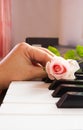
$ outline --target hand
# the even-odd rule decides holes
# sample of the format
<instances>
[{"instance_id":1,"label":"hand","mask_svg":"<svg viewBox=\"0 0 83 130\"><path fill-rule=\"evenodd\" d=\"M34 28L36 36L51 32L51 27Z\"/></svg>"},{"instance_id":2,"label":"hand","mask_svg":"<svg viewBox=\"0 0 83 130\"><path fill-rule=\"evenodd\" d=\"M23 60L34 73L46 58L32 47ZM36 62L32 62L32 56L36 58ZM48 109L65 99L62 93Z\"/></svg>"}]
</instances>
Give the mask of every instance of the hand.
<instances>
[{"instance_id":1,"label":"hand","mask_svg":"<svg viewBox=\"0 0 83 130\"><path fill-rule=\"evenodd\" d=\"M44 68L47 62L51 60L54 55L55 54L53 54L49 51L47 49L40 47L36 47L28 45L30 44L24 43L19 43L21 44L17 44L10 52L0 63L0 88L7 88L9 85L11 81L17 81L32 80L36 78L42 78L47 76L47 75L43 68Z\"/></svg>"}]
</instances>

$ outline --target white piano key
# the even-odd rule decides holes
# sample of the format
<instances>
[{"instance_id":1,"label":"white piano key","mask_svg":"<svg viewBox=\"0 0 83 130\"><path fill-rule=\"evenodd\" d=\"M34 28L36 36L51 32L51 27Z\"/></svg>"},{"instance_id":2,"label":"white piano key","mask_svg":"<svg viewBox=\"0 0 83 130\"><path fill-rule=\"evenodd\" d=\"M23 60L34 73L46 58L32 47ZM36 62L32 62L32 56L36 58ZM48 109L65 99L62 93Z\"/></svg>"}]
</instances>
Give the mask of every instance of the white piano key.
<instances>
[{"instance_id":1,"label":"white piano key","mask_svg":"<svg viewBox=\"0 0 83 130\"><path fill-rule=\"evenodd\" d=\"M53 98L51 95L53 91L54 90L49 90L48 88L49 86L50 85L41 81L28 81L26 82L13 82L11 83L9 88L3 101L5 103L12 103L10 102L15 103L56 103L54 102L58 99Z\"/></svg>"},{"instance_id":2,"label":"white piano key","mask_svg":"<svg viewBox=\"0 0 83 130\"><path fill-rule=\"evenodd\" d=\"M57 109L56 105L54 104L38 104L40 103L36 104L15 104L9 103L11 104L2 104L1 108L0 109L0 115L8 114L8 115L12 114L21 115L28 115L26 116L31 115L65 115L63 116L68 115L83 115L83 109Z\"/></svg>"},{"instance_id":3,"label":"white piano key","mask_svg":"<svg viewBox=\"0 0 83 130\"><path fill-rule=\"evenodd\" d=\"M28 92L30 88L31 91L31 89L35 89L34 90L39 88L40 89L45 89L49 87L50 83L45 83L41 81L16 81L11 83L7 92L8 96L9 95L13 94L11 95L17 95L17 94L21 95L24 94L22 95L26 94L27 96L27 90ZM21 92L20 90L21 88Z\"/></svg>"},{"instance_id":4,"label":"white piano key","mask_svg":"<svg viewBox=\"0 0 83 130\"><path fill-rule=\"evenodd\" d=\"M47 115L49 116L44 115L36 116L32 115L34 116L28 116L30 115L26 116L20 115L21 116L15 115L3 115L5 116L0 115L0 130L83 130L83 116L59 116L55 115L57 116L53 116Z\"/></svg>"},{"instance_id":5,"label":"white piano key","mask_svg":"<svg viewBox=\"0 0 83 130\"><path fill-rule=\"evenodd\" d=\"M82 124L83 118L83 109L58 109L55 104L55 103L58 99L57 97L56 99L51 96L52 91L48 90L48 88L49 84L45 84L44 82L30 81L32 82L27 81L29 82L12 82L8 90L3 103L0 108L0 122L1 122L0 126L0 130L19 130L17 129L24 130L56 130L54 129L61 130L82 130L83 128L83 122Z\"/></svg>"}]
</instances>

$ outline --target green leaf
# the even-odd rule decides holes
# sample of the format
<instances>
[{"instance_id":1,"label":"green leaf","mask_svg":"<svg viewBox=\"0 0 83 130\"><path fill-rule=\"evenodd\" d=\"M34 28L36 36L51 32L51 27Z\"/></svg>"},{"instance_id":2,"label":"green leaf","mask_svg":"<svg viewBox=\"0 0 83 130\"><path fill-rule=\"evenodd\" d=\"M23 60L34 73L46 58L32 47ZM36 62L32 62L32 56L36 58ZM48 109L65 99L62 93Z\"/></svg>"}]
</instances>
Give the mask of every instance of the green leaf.
<instances>
[{"instance_id":1,"label":"green leaf","mask_svg":"<svg viewBox=\"0 0 83 130\"><path fill-rule=\"evenodd\" d=\"M77 60L77 55L75 50L71 49L72 50L68 50L64 55L64 58L67 59L72 59Z\"/></svg>"},{"instance_id":2,"label":"green leaf","mask_svg":"<svg viewBox=\"0 0 83 130\"><path fill-rule=\"evenodd\" d=\"M79 56L82 57L83 57L83 46L79 45L76 46L76 51Z\"/></svg>"},{"instance_id":3,"label":"green leaf","mask_svg":"<svg viewBox=\"0 0 83 130\"><path fill-rule=\"evenodd\" d=\"M53 53L58 56L60 56L60 52L59 52L57 48L56 50L56 48L52 46L48 46L48 50L49 50Z\"/></svg>"}]
</instances>

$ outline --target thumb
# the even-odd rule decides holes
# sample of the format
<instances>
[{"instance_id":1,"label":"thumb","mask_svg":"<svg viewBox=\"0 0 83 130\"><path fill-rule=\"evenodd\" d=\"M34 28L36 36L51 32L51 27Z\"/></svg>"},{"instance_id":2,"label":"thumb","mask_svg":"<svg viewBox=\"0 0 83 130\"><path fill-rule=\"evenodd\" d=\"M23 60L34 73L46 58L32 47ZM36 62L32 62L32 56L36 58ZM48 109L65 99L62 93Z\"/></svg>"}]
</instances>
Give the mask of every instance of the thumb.
<instances>
[{"instance_id":1,"label":"thumb","mask_svg":"<svg viewBox=\"0 0 83 130\"><path fill-rule=\"evenodd\" d=\"M34 66L33 67L33 72L32 70L33 74L32 73L33 77L34 78L42 78L47 77L47 74L43 68L44 67Z\"/></svg>"}]
</instances>

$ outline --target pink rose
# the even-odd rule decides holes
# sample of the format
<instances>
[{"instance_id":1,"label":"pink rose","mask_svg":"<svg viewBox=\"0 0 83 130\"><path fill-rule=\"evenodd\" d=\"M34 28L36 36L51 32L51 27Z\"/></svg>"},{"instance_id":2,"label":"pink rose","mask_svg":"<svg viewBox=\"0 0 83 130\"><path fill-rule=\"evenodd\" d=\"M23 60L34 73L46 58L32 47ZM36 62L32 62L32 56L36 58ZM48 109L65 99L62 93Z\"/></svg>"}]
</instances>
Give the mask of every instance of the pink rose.
<instances>
[{"instance_id":1,"label":"pink rose","mask_svg":"<svg viewBox=\"0 0 83 130\"><path fill-rule=\"evenodd\" d=\"M63 58L58 56L54 56L54 58L50 61L52 62L47 62L46 67L46 71L48 75L49 78L53 80L55 79L59 80L60 79L75 79L75 77L74 73L79 69L80 69L79 64L78 65L77 61L70 59L66 60Z\"/></svg>"}]
</instances>

